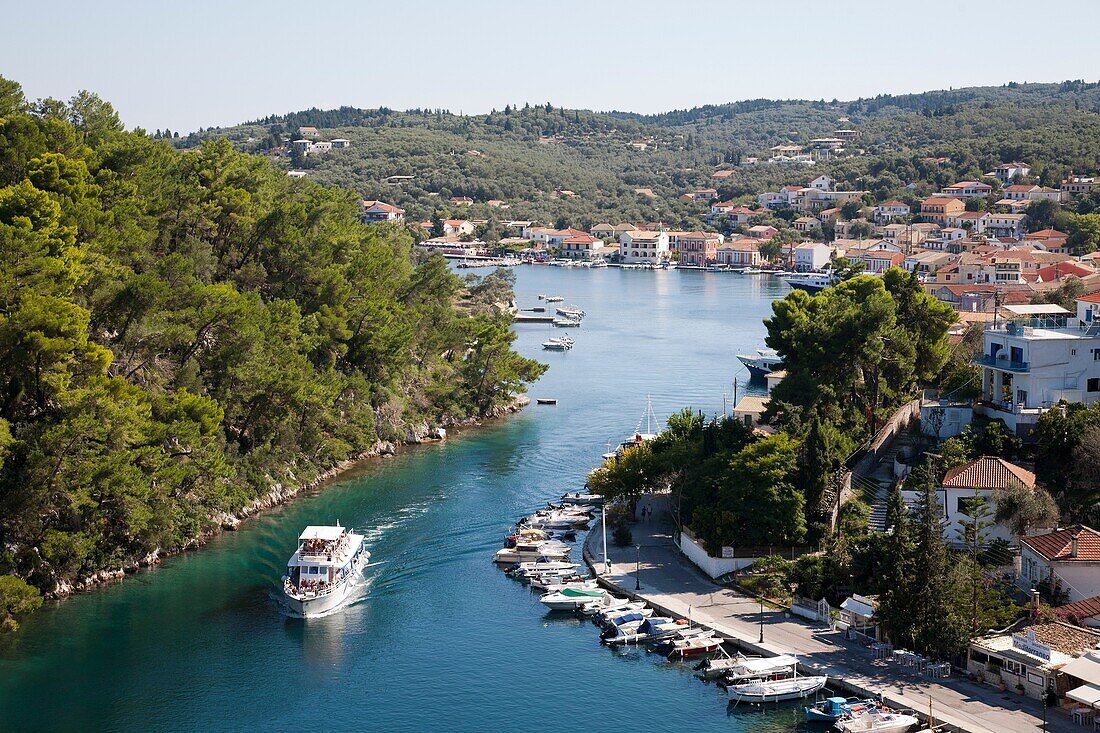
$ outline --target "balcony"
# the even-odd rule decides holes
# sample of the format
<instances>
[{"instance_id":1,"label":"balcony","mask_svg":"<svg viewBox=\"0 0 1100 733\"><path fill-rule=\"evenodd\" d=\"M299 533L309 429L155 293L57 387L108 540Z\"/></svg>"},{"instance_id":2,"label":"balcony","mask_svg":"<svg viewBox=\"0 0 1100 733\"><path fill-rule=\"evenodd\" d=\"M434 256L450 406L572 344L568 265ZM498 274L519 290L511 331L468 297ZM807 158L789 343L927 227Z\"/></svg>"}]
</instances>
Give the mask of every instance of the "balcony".
<instances>
[{"instance_id":1,"label":"balcony","mask_svg":"<svg viewBox=\"0 0 1100 733\"><path fill-rule=\"evenodd\" d=\"M1019 373L1026 373L1030 371L1030 363L1023 361L1016 361L1009 359L986 355L981 355L976 357L973 361L974 365L994 368L1003 371Z\"/></svg>"}]
</instances>

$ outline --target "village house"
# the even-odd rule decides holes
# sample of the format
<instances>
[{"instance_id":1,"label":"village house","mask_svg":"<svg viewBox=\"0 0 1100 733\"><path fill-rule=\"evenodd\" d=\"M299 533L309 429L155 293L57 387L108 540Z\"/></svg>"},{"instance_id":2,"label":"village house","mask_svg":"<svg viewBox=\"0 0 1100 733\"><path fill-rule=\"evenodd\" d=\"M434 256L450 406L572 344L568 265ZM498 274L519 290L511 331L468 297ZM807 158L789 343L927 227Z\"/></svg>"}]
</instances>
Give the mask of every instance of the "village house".
<instances>
[{"instance_id":1,"label":"village house","mask_svg":"<svg viewBox=\"0 0 1100 733\"><path fill-rule=\"evenodd\" d=\"M1097 187L1100 183L1095 177L1088 177L1071 175L1066 179L1062 180L1060 186L1062 193L1068 196L1089 193Z\"/></svg>"},{"instance_id":2,"label":"village house","mask_svg":"<svg viewBox=\"0 0 1100 733\"><path fill-rule=\"evenodd\" d=\"M694 231L678 233L677 242L677 250L679 254L679 262L683 264L701 266L713 264L717 261L717 249L724 239L719 233Z\"/></svg>"},{"instance_id":3,"label":"village house","mask_svg":"<svg viewBox=\"0 0 1100 733\"><path fill-rule=\"evenodd\" d=\"M942 268L957 263L958 256L943 252L927 251L921 251L905 257L903 264L904 269L916 273L926 279L931 279Z\"/></svg>"},{"instance_id":4,"label":"village house","mask_svg":"<svg viewBox=\"0 0 1100 733\"><path fill-rule=\"evenodd\" d=\"M381 201L371 200L365 200L361 202L361 220L365 223L370 223L384 221L404 221L405 215L405 210L398 207Z\"/></svg>"},{"instance_id":5,"label":"village house","mask_svg":"<svg viewBox=\"0 0 1100 733\"><path fill-rule=\"evenodd\" d=\"M763 258L759 250L759 241L748 237L744 237L728 242L717 248L716 253L716 260L717 264L735 267L757 266L763 263Z\"/></svg>"},{"instance_id":6,"label":"village house","mask_svg":"<svg viewBox=\"0 0 1100 733\"><path fill-rule=\"evenodd\" d=\"M821 226L821 222L817 218L809 216L804 216L796 219L792 222L794 229L801 233L808 233Z\"/></svg>"},{"instance_id":7,"label":"village house","mask_svg":"<svg viewBox=\"0 0 1100 733\"><path fill-rule=\"evenodd\" d=\"M1016 162L1002 164L988 174L991 177L997 178L1003 185L1012 183L1018 177L1027 177L1030 173L1030 169L1029 164Z\"/></svg>"},{"instance_id":8,"label":"village house","mask_svg":"<svg viewBox=\"0 0 1100 733\"><path fill-rule=\"evenodd\" d=\"M304 126L299 128L299 134L302 138L311 139L317 139L320 135L318 128L314 126Z\"/></svg>"},{"instance_id":9,"label":"village house","mask_svg":"<svg viewBox=\"0 0 1100 733\"><path fill-rule=\"evenodd\" d=\"M807 183L805 187L817 189L823 191L831 191L835 182L832 178L825 174L821 174L811 179Z\"/></svg>"},{"instance_id":10,"label":"village house","mask_svg":"<svg viewBox=\"0 0 1100 733\"><path fill-rule=\"evenodd\" d=\"M965 198L983 196L988 196L993 192L993 187L988 184L976 181L961 181L944 188L940 195L946 197Z\"/></svg>"},{"instance_id":11,"label":"village house","mask_svg":"<svg viewBox=\"0 0 1100 733\"><path fill-rule=\"evenodd\" d=\"M1026 230L1027 215L1020 213L1003 213L995 212L989 214L985 229L986 233L991 237L1006 238L1017 240L1021 239Z\"/></svg>"},{"instance_id":12,"label":"village house","mask_svg":"<svg viewBox=\"0 0 1100 733\"><path fill-rule=\"evenodd\" d=\"M773 239L779 232L775 227L768 225L757 225L748 228L745 233L750 237L755 239L767 241Z\"/></svg>"},{"instance_id":13,"label":"village house","mask_svg":"<svg viewBox=\"0 0 1100 733\"><path fill-rule=\"evenodd\" d=\"M1036 483L1035 474L1000 457L984 456L947 471L940 483L937 497L943 512L943 536L947 542L957 545L964 544L964 523L974 520L976 506L987 504L991 515L996 509L996 499L998 492L1021 485L1030 490L1034 490ZM1015 539L1011 529L1007 524L995 523L985 529L987 543L997 538L1009 541ZM916 492L903 491L905 498L916 501Z\"/></svg>"},{"instance_id":14,"label":"village house","mask_svg":"<svg viewBox=\"0 0 1100 733\"><path fill-rule=\"evenodd\" d=\"M1043 199L1048 199L1056 201L1061 201L1061 190L1034 185L1017 184L1007 186L1003 190L1003 198L1012 201L1031 201Z\"/></svg>"},{"instance_id":15,"label":"village house","mask_svg":"<svg viewBox=\"0 0 1100 733\"><path fill-rule=\"evenodd\" d=\"M1020 213L1025 213L1031 202L1029 199L1016 199L1002 198L994 203L994 210L1017 214Z\"/></svg>"},{"instance_id":16,"label":"village house","mask_svg":"<svg viewBox=\"0 0 1100 733\"><path fill-rule=\"evenodd\" d=\"M1025 234L1024 241L1048 252L1052 252L1062 254L1068 254L1067 238L1067 234L1052 228L1045 229Z\"/></svg>"},{"instance_id":17,"label":"village house","mask_svg":"<svg viewBox=\"0 0 1100 733\"><path fill-rule=\"evenodd\" d=\"M615 228L609 223L601 223L594 226L588 233L592 236L601 239L608 239L616 237Z\"/></svg>"},{"instance_id":18,"label":"village house","mask_svg":"<svg viewBox=\"0 0 1100 733\"><path fill-rule=\"evenodd\" d=\"M948 219L951 227L962 229L971 234L981 234L985 232L991 217L990 213L982 211L978 212L964 211Z\"/></svg>"},{"instance_id":19,"label":"village house","mask_svg":"<svg viewBox=\"0 0 1100 733\"><path fill-rule=\"evenodd\" d=\"M906 256L902 253L863 247L846 250L845 255L851 262L863 262L866 273L879 274L893 267L902 267Z\"/></svg>"},{"instance_id":20,"label":"village house","mask_svg":"<svg viewBox=\"0 0 1100 733\"><path fill-rule=\"evenodd\" d=\"M562 240L558 246L560 256L568 259L587 260L595 259L603 245L603 241L596 237L580 232Z\"/></svg>"},{"instance_id":21,"label":"village house","mask_svg":"<svg viewBox=\"0 0 1100 733\"><path fill-rule=\"evenodd\" d=\"M351 141L347 139L339 138L335 138L330 141L333 149L343 149L351 147Z\"/></svg>"},{"instance_id":22,"label":"village house","mask_svg":"<svg viewBox=\"0 0 1100 733\"><path fill-rule=\"evenodd\" d=\"M1037 587L1042 582L1066 594L1067 602L1080 601L1100 595L1100 533L1082 524L1020 538L1020 572L1017 582L1024 590Z\"/></svg>"},{"instance_id":23,"label":"village house","mask_svg":"<svg viewBox=\"0 0 1100 733\"><path fill-rule=\"evenodd\" d=\"M693 200L699 200L710 201L718 199L718 193L716 189L712 188L704 188L702 189L696 189L689 194Z\"/></svg>"},{"instance_id":24,"label":"village house","mask_svg":"<svg viewBox=\"0 0 1100 733\"><path fill-rule=\"evenodd\" d=\"M1062 620L1077 625L1096 629L1100 629L1100 595L1061 605L1055 609L1055 615ZM1095 683L1100 688L1100 677L1098 677Z\"/></svg>"},{"instance_id":25,"label":"village house","mask_svg":"<svg viewBox=\"0 0 1100 733\"><path fill-rule=\"evenodd\" d=\"M948 196L933 196L922 201L920 215L924 221L937 224L942 227L949 226L952 218L965 211L965 204L960 198Z\"/></svg>"},{"instance_id":26,"label":"village house","mask_svg":"<svg viewBox=\"0 0 1100 733\"><path fill-rule=\"evenodd\" d=\"M799 272L820 270L831 261L832 249L827 245L820 242L805 242L795 246L794 253L794 268Z\"/></svg>"},{"instance_id":27,"label":"village house","mask_svg":"<svg viewBox=\"0 0 1100 733\"><path fill-rule=\"evenodd\" d=\"M453 235L457 236L466 235L473 235L475 230L475 226L470 220L463 220L452 219L443 221L442 231L444 236L448 236Z\"/></svg>"},{"instance_id":28,"label":"village house","mask_svg":"<svg viewBox=\"0 0 1100 733\"><path fill-rule=\"evenodd\" d=\"M457 197L451 197L450 201L453 205L464 206L468 206L474 203L473 199L465 196L459 196Z\"/></svg>"},{"instance_id":29,"label":"village house","mask_svg":"<svg viewBox=\"0 0 1100 733\"><path fill-rule=\"evenodd\" d=\"M873 217L875 222L879 224L885 224L897 218L907 216L911 213L910 207L903 202L895 200L891 200L879 204L875 207Z\"/></svg>"},{"instance_id":30,"label":"village house","mask_svg":"<svg viewBox=\"0 0 1100 733\"><path fill-rule=\"evenodd\" d=\"M623 233L620 238L619 247L619 255L622 262L632 264L640 263L657 264L668 261L670 254L668 233L662 231L658 232L636 230Z\"/></svg>"},{"instance_id":31,"label":"village house","mask_svg":"<svg viewBox=\"0 0 1100 733\"><path fill-rule=\"evenodd\" d=\"M1028 433L1042 412L1062 400L1091 404L1100 399L1100 331L1092 325L1100 318L1100 294L1090 294L1077 299L1077 316L1057 305L1004 305L1009 316L1000 322L987 327L983 335L983 351L973 362L982 371L982 392L976 411L990 418L1003 420L1008 428L1023 437Z\"/></svg>"}]
</instances>

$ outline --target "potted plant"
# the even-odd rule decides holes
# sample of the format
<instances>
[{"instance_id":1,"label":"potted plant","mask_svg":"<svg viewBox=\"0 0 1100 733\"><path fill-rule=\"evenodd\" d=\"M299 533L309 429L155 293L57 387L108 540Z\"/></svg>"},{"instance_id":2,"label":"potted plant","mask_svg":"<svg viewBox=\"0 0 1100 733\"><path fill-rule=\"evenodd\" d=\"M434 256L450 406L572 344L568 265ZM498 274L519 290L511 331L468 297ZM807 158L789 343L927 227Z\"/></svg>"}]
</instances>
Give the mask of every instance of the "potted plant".
<instances>
[{"instance_id":1,"label":"potted plant","mask_svg":"<svg viewBox=\"0 0 1100 733\"><path fill-rule=\"evenodd\" d=\"M1022 682L1018 682L1015 688L1018 695L1022 696L1025 692L1025 688Z\"/></svg>"}]
</instances>

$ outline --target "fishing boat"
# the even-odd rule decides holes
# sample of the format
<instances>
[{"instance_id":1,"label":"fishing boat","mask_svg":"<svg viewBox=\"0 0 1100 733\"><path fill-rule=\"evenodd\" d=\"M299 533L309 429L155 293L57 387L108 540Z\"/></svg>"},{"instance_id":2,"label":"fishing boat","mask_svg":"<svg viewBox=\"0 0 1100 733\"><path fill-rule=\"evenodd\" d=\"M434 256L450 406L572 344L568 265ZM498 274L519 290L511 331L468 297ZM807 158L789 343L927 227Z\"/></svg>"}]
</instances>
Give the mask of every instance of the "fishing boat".
<instances>
[{"instance_id":1,"label":"fishing boat","mask_svg":"<svg viewBox=\"0 0 1100 733\"><path fill-rule=\"evenodd\" d=\"M494 562L509 564L543 560L551 561L559 561L568 556L571 548L567 545L561 542L553 540L542 540L540 541L517 541L514 547L506 547L497 551L494 556Z\"/></svg>"},{"instance_id":2,"label":"fishing boat","mask_svg":"<svg viewBox=\"0 0 1100 733\"><path fill-rule=\"evenodd\" d=\"M675 634L684 627L670 617L650 617L644 619L636 625L621 625L607 630L601 634L601 642L611 646L616 646L630 644L645 644L659 641Z\"/></svg>"},{"instance_id":3,"label":"fishing boat","mask_svg":"<svg viewBox=\"0 0 1100 733\"><path fill-rule=\"evenodd\" d=\"M805 707L805 714L807 722L836 722L842 718L858 716L876 709L879 705L873 700L866 700L857 698L829 697L815 705Z\"/></svg>"},{"instance_id":4,"label":"fishing boat","mask_svg":"<svg viewBox=\"0 0 1100 733\"><path fill-rule=\"evenodd\" d=\"M721 639L714 637L711 632L680 639L673 639L671 650L667 655L670 659L678 657L683 658L712 653L721 647Z\"/></svg>"},{"instance_id":5,"label":"fishing boat","mask_svg":"<svg viewBox=\"0 0 1100 733\"><path fill-rule=\"evenodd\" d=\"M556 308L556 314L567 318L577 319L579 320L585 316L585 312L576 306L570 305L564 305Z\"/></svg>"},{"instance_id":6,"label":"fishing boat","mask_svg":"<svg viewBox=\"0 0 1100 733\"><path fill-rule=\"evenodd\" d=\"M791 655L781 655L774 657L758 657L750 658L739 654L735 656L723 655L713 659L704 660L695 668L705 680L723 678L727 683L732 684L751 679L792 673L797 660Z\"/></svg>"},{"instance_id":7,"label":"fishing boat","mask_svg":"<svg viewBox=\"0 0 1100 733\"><path fill-rule=\"evenodd\" d=\"M558 401L556 398L536 398L536 403L540 405L556 405Z\"/></svg>"},{"instance_id":8,"label":"fishing boat","mask_svg":"<svg viewBox=\"0 0 1100 733\"><path fill-rule=\"evenodd\" d=\"M782 359L775 349L765 348L760 348L755 355L741 354L737 354L736 358L747 368L750 373L751 377L763 377L772 371L782 367Z\"/></svg>"},{"instance_id":9,"label":"fishing boat","mask_svg":"<svg viewBox=\"0 0 1100 733\"><path fill-rule=\"evenodd\" d=\"M683 627L675 634L661 641L654 647L654 651L660 654L669 655L675 648L676 642L701 637L713 637L714 632L703 627L693 627L689 625Z\"/></svg>"},{"instance_id":10,"label":"fishing boat","mask_svg":"<svg viewBox=\"0 0 1100 733\"><path fill-rule=\"evenodd\" d=\"M919 719L912 715L883 710L874 709L848 718L842 718L835 723L835 727L843 733L871 732L878 733L903 733L919 723Z\"/></svg>"},{"instance_id":11,"label":"fishing boat","mask_svg":"<svg viewBox=\"0 0 1100 733\"><path fill-rule=\"evenodd\" d=\"M542 348L545 350L558 351L567 351L575 345L575 341L567 336L560 337L553 337L542 343Z\"/></svg>"},{"instance_id":12,"label":"fishing boat","mask_svg":"<svg viewBox=\"0 0 1100 733\"><path fill-rule=\"evenodd\" d=\"M580 327L582 323L579 318L564 318L557 318L553 319L552 323L555 327L564 328L573 328Z\"/></svg>"},{"instance_id":13,"label":"fishing boat","mask_svg":"<svg viewBox=\"0 0 1100 733\"><path fill-rule=\"evenodd\" d=\"M365 548L363 535L354 533L337 524L336 526L307 526L299 537L298 547L288 562L286 574L283 578L283 594L290 610L303 616L313 616L334 610L346 601L350 594L354 579L369 562L370 554Z\"/></svg>"},{"instance_id":14,"label":"fishing boat","mask_svg":"<svg viewBox=\"0 0 1100 733\"><path fill-rule=\"evenodd\" d=\"M585 605L610 594L605 591L598 589L566 588L558 592L544 594L539 601L553 611L574 611Z\"/></svg>"},{"instance_id":15,"label":"fishing boat","mask_svg":"<svg viewBox=\"0 0 1100 733\"><path fill-rule=\"evenodd\" d=\"M599 506L603 505L605 500L603 496L598 494L594 494L586 491L587 492L568 492L562 495L561 501L566 504L571 504L585 506Z\"/></svg>"},{"instance_id":16,"label":"fishing boat","mask_svg":"<svg viewBox=\"0 0 1100 733\"><path fill-rule=\"evenodd\" d=\"M823 688L828 680L827 676L809 676L797 677L782 679L757 680L749 681L741 684L731 685L726 688L732 700L756 703L776 702L801 699L815 694Z\"/></svg>"}]
</instances>

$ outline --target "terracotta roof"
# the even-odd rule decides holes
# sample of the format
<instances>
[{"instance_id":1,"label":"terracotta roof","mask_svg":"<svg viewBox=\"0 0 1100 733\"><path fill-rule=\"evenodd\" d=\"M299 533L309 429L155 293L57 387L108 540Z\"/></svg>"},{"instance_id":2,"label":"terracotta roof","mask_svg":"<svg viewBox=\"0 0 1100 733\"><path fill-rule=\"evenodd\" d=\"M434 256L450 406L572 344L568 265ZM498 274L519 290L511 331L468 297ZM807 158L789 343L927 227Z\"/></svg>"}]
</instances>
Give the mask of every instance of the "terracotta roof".
<instances>
[{"instance_id":1,"label":"terracotta roof","mask_svg":"<svg viewBox=\"0 0 1100 733\"><path fill-rule=\"evenodd\" d=\"M1100 303L1100 292L1090 293L1091 294L1083 295L1075 300L1091 303Z\"/></svg>"},{"instance_id":2,"label":"terracotta roof","mask_svg":"<svg viewBox=\"0 0 1100 733\"><path fill-rule=\"evenodd\" d=\"M378 209L391 213L404 213L404 210L396 206L380 201L363 200L362 204L365 210Z\"/></svg>"},{"instance_id":3,"label":"terracotta roof","mask_svg":"<svg viewBox=\"0 0 1100 733\"><path fill-rule=\"evenodd\" d=\"M984 456L968 463L949 470L942 481L942 486L949 488L1002 489L1018 481L1030 488L1034 488L1036 479L1034 473L998 457Z\"/></svg>"},{"instance_id":4,"label":"terracotta roof","mask_svg":"<svg viewBox=\"0 0 1100 733\"><path fill-rule=\"evenodd\" d=\"M1061 618L1072 621L1084 619L1095 616L1100 616L1100 596L1095 596L1060 606L1055 609L1055 614Z\"/></svg>"},{"instance_id":5,"label":"terracotta roof","mask_svg":"<svg viewBox=\"0 0 1100 733\"><path fill-rule=\"evenodd\" d=\"M903 202L895 200L890 200L877 205L881 208L884 207L904 207L908 208L908 205Z\"/></svg>"},{"instance_id":6,"label":"terracotta roof","mask_svg":"<svg viewBox=\"0 0 1100 733\"><path fill-rule=\"evenodd\" d=\"M1025 239L1038 239L1061 238L1066 238L1068 234L1052 228L1045 229L1025 234Z\"/></svg>"},{"instance_id":7,"label":"terracotta roof","mask_svg":"<svg viewBox=\"0 0 1100 733\"><path fill-rule=\"evenodd\" d=\"M1045 534L1021 537L1019 541L1049 561L1100 561L1100 532L1083 525L1077 525L1067 528L1059 529ZM1071 557L1071 542L1072 538L1077 538L1077 557Z\"/></svg>"},{"instance_id":8,"label":"terracotta roof","mask_svg":"<svg viewBox=\"0 0 1100 733\"><path fill-rule=\"evenodd\" d=\"M945 205L953 201L960 203L963 203L960 199L953 197L934 196L920 202L922 206L929 205Z\"/></svg>"}]
</instances>

